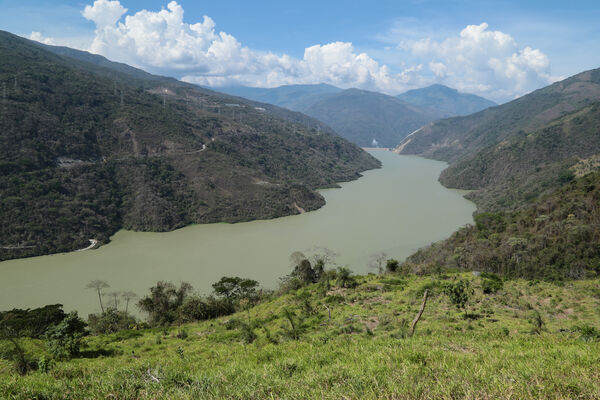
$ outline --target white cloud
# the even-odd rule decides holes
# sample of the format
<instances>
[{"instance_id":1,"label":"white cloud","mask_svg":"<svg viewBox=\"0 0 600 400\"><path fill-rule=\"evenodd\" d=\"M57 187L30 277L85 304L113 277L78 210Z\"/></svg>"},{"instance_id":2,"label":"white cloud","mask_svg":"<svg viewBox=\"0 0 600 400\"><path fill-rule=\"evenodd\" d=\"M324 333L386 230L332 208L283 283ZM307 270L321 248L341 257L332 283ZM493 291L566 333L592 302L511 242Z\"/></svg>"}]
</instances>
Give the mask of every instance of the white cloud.
<instances>
[{"instance_id":1,"label":"white cloud","mask_svg":"<svg viewBox=\"0 0 600 400\"><path fill-rule=\"evenodd\" d=\"M87 5L82 13L83 16L87 19L94 22L99 29L109 26L114 25L128 10L121 5L119 1L101 0L96 0L92 6Z\"/></svg>"},{"instance_id":2,"label":"white cloud","mask_svg":"<svg viewBox=\"0 0 600 400\"><path fill-rule=\"evenodd\" d=\"M261 86L272 86L295 83L316 83L325 82L343 87L361 87L391 92L403 89L413 71L393 75L388 69L364 53L356 53L351 43L339 42L313 46L306 48L302 59L265 52L255 51L243 46L236 38L224 32L216 32L215 22L206 15L201 22L191 24L184 22L184 10L177 2L171 1L166 8L156 12L145 10L123 17L127 10L118 1L96 0L92 5L87 5L82 15L96 24L95 38L89 50L113 60L124 62L155 72L173 74L188 81L210 85L221 85L234 83Z\"/></svg>"},{"instance_id":3,"label":"white cloud","mask_svg":"<svg viewBox=\"0 0 600 400\"><path fill-rule=\"evenodd\" d=\"M480 94L498 100L510 99L546 85L557 79L550 74L548 57L539 50L528 47L520 48L514 39L508 34L498 31L489 31L486 22L479 25L470 25L463 29L458 36L450 37L440 41L425 39L413 41L409 47L416 57L429 59L429 69L439 81L462 91Z\"/></svg>"},{"instance_id":4,"label":"white cloud","mask_svg":"<svg viewBox=\"0 0 600 400\"><path fill-rule=\"evenodd\" d=\"M513 37L503 32L489 30L486 23L466 26L458 35L450 35L444 38L418 38L418 32L403 30L396 26L393 37L385 40L385 50L377 49L370 52L388 60L394 70L363 52L357 52L351 42L320 43L306 48L302 58L253 50L246 47L230 34L217 31L215 22L208 16L195 23L184 22L184 10L175 0L159 11L142 10L132 14L117 0L96 0L82 11L82 16L96 24L93 40L83 49L153 72L177 77L186 81L213 86L236 84L267 87L289 84L328 83L344 88L355 87L393 94L434 83L442 83L462 91L474 93L499 101L511 99L557 80L550 73L548 57L538 49L519 46ZM56 41L34 31L29 38L54 45ZM394 40L396 46L389 46Z\"/></svg>"},{"instance_id":5,"label":"white cloud","mask_svg":"<svg viewBox=\"0 0 600 400\"><path fill-rule=\"evenodd\" d=\"M33 33L32 31L28 38L35 41L49 45L54 45L56 44L54 40L54 39L46 37L40 32L34 31Z\"/></svg>"}]
</instances>

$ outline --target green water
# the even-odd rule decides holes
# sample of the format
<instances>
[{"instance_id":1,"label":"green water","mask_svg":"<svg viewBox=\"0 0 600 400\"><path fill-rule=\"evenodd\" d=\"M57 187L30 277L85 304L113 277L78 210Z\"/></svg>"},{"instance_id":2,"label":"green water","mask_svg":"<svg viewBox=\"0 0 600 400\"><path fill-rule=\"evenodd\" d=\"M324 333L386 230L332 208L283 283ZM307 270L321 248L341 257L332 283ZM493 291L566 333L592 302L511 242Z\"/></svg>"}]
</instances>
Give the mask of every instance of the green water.
<instances>
[{"instance_id":1,"label":"green water","mask_svg":"<svg viewBox=\"0 0 600 400\"><path fill-rule=\"evenodd\" d=\"M187 281L204 294L210 292L212 284L223 276L238 276L256 279L265 287L274 288L281 276L289 273L289 254L316 246L324 246L340 254L338 264L347 265L357 273L367 273L370 254L383 251L392 257L402 260L420 247L449 236L457 228L471 221L475 205L464 199L461 192L445 189L436 181L445 163L409 156L401 156L382 150L370 152L383 161L383 169L368 171L359 180L342 184L342 188L322 190L328 204L317 211L278 219L235 224L195 225L167 233L145 233L121 231L114 235L110 244L95 250L0 262L0 309L36 307L53 303L62 303L67 310L77 309L83 316L98 310L96 294L84 288L91 279L107 280L114 291L132 290L143 295L157 280Z\"/></svg>"}]
</instances>

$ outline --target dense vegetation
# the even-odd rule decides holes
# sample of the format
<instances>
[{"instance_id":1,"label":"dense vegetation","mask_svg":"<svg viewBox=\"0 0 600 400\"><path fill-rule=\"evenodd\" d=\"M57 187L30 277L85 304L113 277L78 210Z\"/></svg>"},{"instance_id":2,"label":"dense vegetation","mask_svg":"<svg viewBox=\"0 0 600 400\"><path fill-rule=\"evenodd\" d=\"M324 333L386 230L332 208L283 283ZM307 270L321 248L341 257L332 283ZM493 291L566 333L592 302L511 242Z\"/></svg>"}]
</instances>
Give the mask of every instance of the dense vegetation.
<instances>
[{"instance_id":1,"label":"dense vegetation","mask_svg":"<svg viewBox=\"0 0 600 400\"><path fill-rule=\"evenodd\" d=\"M358 148L332 133L331 129L305 115L220 94L166 78L156 77L130 67L74 50L42 46L10 34L0 32L0 77L5 95L0 106L0 193L3 205L0 209L0 260L85 248L92 237L104 243L120 228L160 231L174 229L188 224L222 221L233 222L259 218L271 218L316 209L325 201L314 189L357 178L361 171L379 166L379 162Z\"/></svg>"},{"instance_id":2,"label":"dense vegetation","mask_svg":"<svg viewBox=\"0 0 600 400\"><path fill-rule=\"evenodd\" d=\"M510 211L529 204L540 196L548 194L573 178L597 170L600 151L600 69L585 72L532 93L509 103L465 117L443 120L423 128L402 143L398 151L404 154L416 154L452 162L440 177L440 181L446 186L474 191L466 196L475 201L481 211Z\"/></svg>"},{"instance_id":3,"label":"dense vegetation","mask_svg":"<svg viewBox=\"0 0 600 400\"><path fill-rule=\"evenodd\" d=\"M187 399L212 398L288 398L359 399L402 398L427 399L484 398L597 398L600 394L597 382L600 378L600 296L597 279L574 281L559 285L541 282L501 279L496 276L448 273L423 276L402 273L353 277L353 284L345 287L329 270L318 282L264 296L254 306L245 301L237 301L238 312L229 316L192 323L132 329L80 338L79 352L69 357L56 357L52 351L51 339L19 338L18 343L32 369L18 373L13 357L14 344L10 340L0 341L0 349L5 359L0 361L0 392L8 399L151 398ZM419 310L425 290L428 294L424 312L412 336L409 323ZM64 338L70 335L53 333L54 337Z\"/></svg>"},{"instance_id":4,"label":"dense vegetation","mask_svg":"<svg viewBox=\"0 0 600 400\"><path fill-rule=\"evenodd\" d=\"M467 226L454 233L449 239L433 244L409 257L402 267L406 270L428 272L450 268L494 272L503 276L550 280L579 279L600 276L600 173L593 173L572 181L550 195L538 199L531 205L514 212L482 213L475 217L476 224Z\"/></svg>"},{"instance_id":5,"label":"dense vegetation","mask_svg":"<svg viewBox=\"0 0 600 400\"><path fill-rule=\"evenodd\" d=\"M473 156L454 163L441 174L440 181L446 186L477 190L466 197L474 200L480 208L490 211L511 209L527 204L561 186L575 177L593 171L594 165L590 164L588 169L582 170L582 165L600 155L600 102L596 102L578 111L566 115L541 128L526 134L514 135L498 144L480 151Z\"/></svg>"},{"instance_id":6,"label":"dense vegetation","mask_svg":"<svg viewBox=\"0 0 600 400\"><path fill-rule=\"evenodd\" d=\"M461 93L456 90L440 84L435 84L424 88L410 90L397 96L396 97L408 103L441 111L446 113L446 116L455 116L468 115L496 105L496 103L479 96L465 93Z\"/></svg>"}]
</instances>

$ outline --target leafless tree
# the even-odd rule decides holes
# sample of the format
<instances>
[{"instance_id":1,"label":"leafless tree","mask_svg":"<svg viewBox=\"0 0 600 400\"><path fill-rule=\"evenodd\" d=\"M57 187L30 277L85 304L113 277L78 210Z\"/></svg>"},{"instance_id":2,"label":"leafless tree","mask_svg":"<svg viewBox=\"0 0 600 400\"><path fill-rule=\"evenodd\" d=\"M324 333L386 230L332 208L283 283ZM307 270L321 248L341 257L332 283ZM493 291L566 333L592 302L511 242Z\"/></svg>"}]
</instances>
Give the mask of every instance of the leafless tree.
<instances>
[{"instance_id":1,"label":"leafless tree","mask_svg":"<svg viewBox=\"0 0 600 400\"><path fill-rule=\"evenodd\" d=\"M388 255L384 252L380 252L378 253L372 254L370 258L369 265L368 263L369 268L376 269L377 273L381 274L383 273Z\"/></svg>"},{"instance_id":2,"label":"leafless tree","mask_svg":"<svg viewBox=\"0 0 600 400\"><path fill-rule=\"evenodd\" d=\"M107 288L111 287L110 286L106 281L100 280L91 280L85 287L85 288L90 289L95 289L97 292L101 309L102 312L104 312L104 309L102 301L102 295L101 290Z\"/></svg>"},{"instance_id":3,"label":"leafless tree","mask_svg":"<svg viewBox=\"0 0 600 400\"><path fill-rule=\"evenodd\" d=\"M121 292L117 291L112 291L114 292L109 292L108 295L111 299L112 298L115 311L118 310L119 298L121 294Z\"/></svg>"},{"instance_id":4,"label":"leafless tree","mask_svg":"<svg viewBox=\"0 0 600 400\"><path fill-rule=\"evenodd\" d=\"M137 294L131 291L126 291L121 293L121 296L126 303L125 309L125 313L129 312L128 311L128 305L130 301L135 299L138 297Z\"/></svg>"}]
</instances>

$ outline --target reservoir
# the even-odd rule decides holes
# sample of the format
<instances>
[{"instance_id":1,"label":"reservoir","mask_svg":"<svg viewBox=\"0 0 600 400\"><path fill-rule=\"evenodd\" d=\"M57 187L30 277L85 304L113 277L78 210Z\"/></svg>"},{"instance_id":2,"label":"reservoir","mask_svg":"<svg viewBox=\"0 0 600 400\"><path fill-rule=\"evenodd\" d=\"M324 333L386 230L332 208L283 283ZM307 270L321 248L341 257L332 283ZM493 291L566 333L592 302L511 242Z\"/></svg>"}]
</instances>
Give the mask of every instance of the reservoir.
<instances>
[{"instance_id":1,"label":"reservoir","mask_svg":"<svg viewBox=\"0 0 600 400\"><path fill-rule=\"evenodd\" d=\"M142 297L159 279L173 282L188 281L199 293L208 294L212 289L211 285L223 276L238 276L258 280L263 287L276 288L280 278L290 272L289 255L299 250L308 255L314 246L327 247L340 255L334 260L341 266L347 266L356 273L372 272L367 266L372 255L382 251L401 261L421 247L445 238L458 228L470 222L476 206L462 197L464 192L443 188L437 178L447 164L412 156L401 156L385 150L370 150L371 154L382 160L383 168L365 172L363 177L355 181L341 184L342 189L326 189L321 191L328 204L316 211L282 218L233 224L194 225L167 233L152 233L120 231L113 236L111 243L94 250L0 262L0 310L37 307L61 302L67 310L77 310L82 316L99 311L97 294L84 286L93 279L106 280L111 286L107 291L133 291Z\"/></svg>"}]
</instances>

